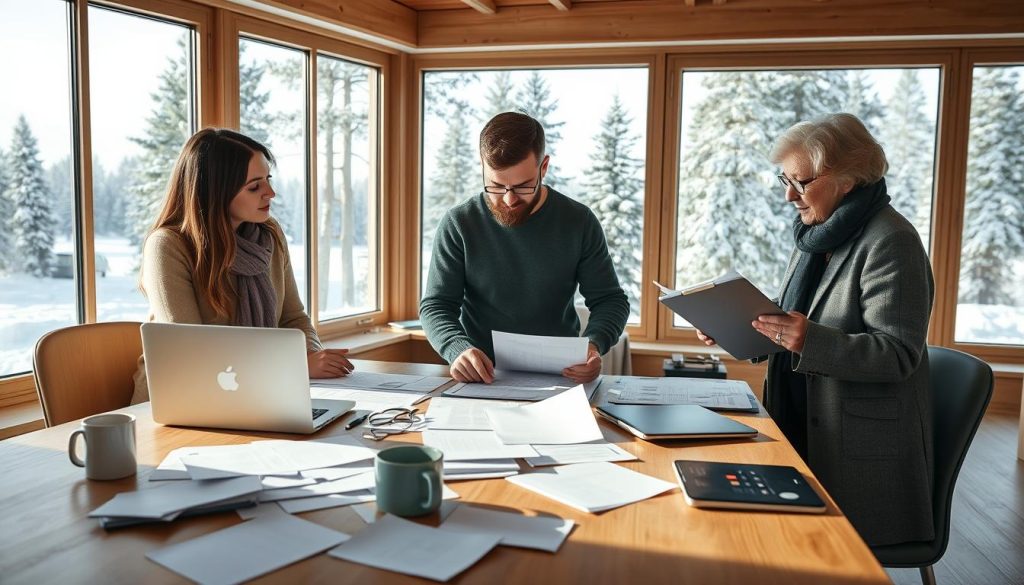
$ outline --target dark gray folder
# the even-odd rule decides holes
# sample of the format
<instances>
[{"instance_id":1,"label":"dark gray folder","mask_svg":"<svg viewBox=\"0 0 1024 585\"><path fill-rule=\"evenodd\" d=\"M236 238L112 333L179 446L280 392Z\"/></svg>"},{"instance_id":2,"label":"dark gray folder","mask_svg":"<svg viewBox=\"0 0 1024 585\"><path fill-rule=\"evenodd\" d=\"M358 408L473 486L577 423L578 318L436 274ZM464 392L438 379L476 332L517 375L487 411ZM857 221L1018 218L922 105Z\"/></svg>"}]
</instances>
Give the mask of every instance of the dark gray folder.
<instances>
[{"instance_id":1,"label":"dark gray folder","mask_svg":"<svg viewBox=\"0 0 1024 585\"><path fill-rule=\"evenodd\" d=\"M673 291L658 298L663 304L714 339L716 343L736 359L744 360L779 352L785 350L753 328L751 324L760 314L786 314L777 304L768 298L756 287L741 275L735 272L730 272L714 280L679 291Z\"/></svg>"},{"instance_id":2,"label":"dark gray folder","mask_svg":"<svg viewBox=\"0 0 1024 585\"><path fill-rule=\"evenodd\" d=\"M696 405L633 405L603 404L596 408L598 416L619 426L636 436L646 440L669 439L707 439L755 437L758 433L756 429Z\"/></svg>"}]
</instances>

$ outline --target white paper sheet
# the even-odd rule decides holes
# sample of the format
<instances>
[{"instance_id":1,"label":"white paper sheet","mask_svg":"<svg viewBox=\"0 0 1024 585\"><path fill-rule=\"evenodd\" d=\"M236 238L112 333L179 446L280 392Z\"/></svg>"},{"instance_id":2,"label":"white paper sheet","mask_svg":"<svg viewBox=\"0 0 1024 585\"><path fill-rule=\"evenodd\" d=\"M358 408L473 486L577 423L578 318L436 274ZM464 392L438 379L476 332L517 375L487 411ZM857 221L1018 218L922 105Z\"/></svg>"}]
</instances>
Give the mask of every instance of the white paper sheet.
<instances>
[{"instance_id":1,"label":"white paper sheet","mask_svg":"<svg viewBox=\"0 0 1024 585\"><path fill-rule=\"evenodd\" d=\"M237 525L147 553L147 558L195 582L207 584L227 584L240 583L271 572L321 552L346 541L350 536L286 514L268 514Z\"/></svg>"},{"instance_id":2,"label":"white paper sheet","mask_svg":"<svg viewBox=\"0 0 1024 585\"><path fill-rule=\"evenodd\" d=\"M678 487L674 484L642 474L608 462L597 462L568 465L505 478L510 482L585 512L600 512L649 498Z\"/></svg>"},{"instance_id":3,"label":"white paper sheet","mask_svg":"<svg viewBox=\"0 0 1024 585\"><path fill-rule=\"evenodd\" d=\"M243 520L249 520L266 515L279 514L287 514L277 503L265 503L237 509L236 514Z\"/></svg>"},{"instance_id":4,"label":"white paper sheet","mask_svg":"<svg viewBox=\"0 0 1024 585\"><path fill-rule=\"evenodd\" d=\"M355 402L354 410L365 410L371 412L376 412L395 407L409 407L423 396L407 392L398 392L378 390L355 389L328 387L311 387L311 394L313 398L341 400L351 400Z\"/></svg>"},{"instance_id":5,"label":"white paper sheet","mask_svg":"<svg viewBox=\"0 0 1024 585\"><path fill-rule=\"evenodd\" d=\"M608 390L609 402L620 404L647 404L651 405L694 404L713 409L748 409L757 402L751 400L753 394L748 384L740 380L688 378L684 377L641 378L615 378Z\"/></svg>"},{"instance_id":6,"label":"white paper sheet","mask_svg":"<svg viewBox=\"0 0 1024 585\"><path fill-rule=\"evenodd\" d=\"M310 381L312 386L345 388L352 389L373 389L422 393L428 393L451 381L451 377L442 377L355 371L344 377L325 379L315 379Z\"/></svg>"},{"instance_id":7,"label":"white paper sheet","mask_svg":"<svg viewBox=\"0 0 1024 585\"><path fill-rule=\"evenodd\" d=\"M496 331L492 331L492 336L496 367L507 370L560 374L565 368L586 362L588 339L584 337L562 337L527 335Z\"/></svg>"},{"instance_id":8,"label":"white paper sheet","mask_svg":"<svg viewBox=\"0 0 1024 585\"><path fill-rule=\"evenodd\" d=\"M459 498L458 494L444 486L443 489L443 500L439 508L438 514L441 521L447 518L460 504L454 500ZM365 523L370 524L374 523L378 517L383 515L378 513L375 502L367 502L365 503L352 505L351 509L356 512Z\"/></svg>"},{"instance_id":9,"label":"white paper sheet","mask_svg":"<svg viewBox=\"0 0 1024 585\"><path fill-rule=\"evenodd\" d=\"M341 466L326 468L322 468L302 471L301 476L321 481L325 480L330 481L374 471L374 466L373 461L366 461Z\"/></svg>"},{"instance_id":10,"label":"white paper sheet","mask_svg":"<svg viewBox=\"0 0 1024 585\"><path fill-rule=\"evenodd\" d=\"M442 451L446 461L493 459L502 459L537 456L536 451L528 445L504 445L493 431L471 431L426 429L422 434L423 445L434 446Z\"/></svg>"},{"instance_id":11,"label":"white paper sheet","mask_svg":"<svg viewBox=\"0 0 1024 585\"><path fill-rule=\"evenodd\" d=\"M243 496L262 491L262 486L259 477L241 477L226 480L196 481L177 481L154 487L135 491L119 493L107 502L89 513L89 517L161 518L183 510Z\"/></svg>"},{"instance_id":12,"label":"white paper sheet","mask_svg":"<svg viewBox=\"0 0 1024 585\"><path fill-rule=\"evenodd\" d=\"M300 475L294 476L265 476L260 479L264 490L273 490L287 488L297 487L315 484L317 480L313 478L304 477Z\"/></svg>"},{"instance_id":13,"label":"white paper sheet","mask_svg":"<svg viewBox=\"0 0 1024 585\"><path fill-rule=\"evenodd\" d=\"M405 574L419 576L443 582L449 580L474 564L491 550L500 541L500 536L489 534L468 534L428 527L391 515L386 515L359 532L350 540L328 552L332 556L345 560Z\"/></svg>"},{"instance_id":14,"label":"white paper sheet","mask_svg":"<svg viewBox=\"0 0 1024 585\"><path fill-rule=\"evenodd\" d=\"M370 502L374 502L376 498L375 494L369 490L362 490L343 494L334 494L296 499L284 500L274 503L287 513L293 514Z\"/></svg>"},{"instance_id":15,"label":"white paper sheet","mask_svg":"<svg viewBox=\"0 0 1024 585\"><path fill-rule=\"evenodd\" d=\"M539 453L538 457L525 458L526 463L533 467L604 461L613 462L637 460L636 457L615 444L602 441L599 442L570 445L531 445Z\"/></svg>"},{"instance_id":16,"label":"white paper sheet","mask_svg":"<svg viewBox=\"0 0 1024 585\"><path fill-rule=\"evenodd\" d=\"M339 494L375 488L375 481L373 471L331 481L326 481L307 486L274 490L270 491L264 491L259 495L260 502L267 502L299 498L303 498L333 494Z\"/></svg>"},{"instance_id":17,"label":"white paper sheet","mask_svg":"<svg viewBox=\"0 0 1024 585\"><path fill-rule=\"evenodd\" d=\"M426 415L427 428L436 429L459 430L494 430L486 413L487 409L499 409L519 406L520 402L495 400L485 401L438 396L431 399Z\"/></svg>"},{"instance_id":18,"label":"white paper sheet","mask_svg":"<svg viewBox=\"0 0 1024 585\"><path fill-rule=\"evenodd\" d=\"M369 459L375 456L376 451L359 444L349 444L338 441L332 442L269 440L240 445L234 445L235 449L185 455L180 458L193 479L212 479L245 475L295 475L302 470L335 466Z\"/></svg>"},{"instance_id":19,"label":"white paper sheet","mask_svg":"<svg viewBox=\"0 0 1024 585\"><path fill-rule=\"evenodd\" d=\"M497 400L532 401L544 400L576 385L572 380L558 375L500 370L496 370L493 384L475 383L456 384L443 392L443 396ZM583 385L588 397L592 397L602 378L600 377Z\"/></svg>"},{"instance_id":20,"label":"white paper sheet","mask_svg":"<svg viewBox=\"0 0 1024 585\"><path fill-rule=\"evenodd\" d=\"M469 460L463 460L455 461L445 460L443 464L444 473L455 473L453 474L463 473L505 471L518 470L519 466L515 459L511 458L507 459Z\"/></svg>"},{"instance_id":21,"label":"white paper sheet","mask_svg":"<svg viewBox=\"0 0 1024 585\"><path fill-rule=\"evenodd\" d=\"M544 516L527 516L522 514L495 510L462 504L442 523L441 528L470 534L495 533L501 536L500 545L536 549L555 553L568 536L574 525L573 520Z\"/></svg>"},{"instance_id":22,"label":"white paper sheet","mask_svg":"<svg viewBox=\"0 0 1024 585\"><path fill-rule=\"evenodd\" d=\"M169 452L155 470L147 477L147 481L187 480L191 478L185 466L181 461L181 457L186 455L205 454L215 453L219 451L231 451L237 445L218 445L214 446L193 446L177 448Z\"/></svg>"},{"instance_id":23,"label":"white paper sheet","mask_svg":"<svg viewBox=\"0 0 1024 585\"><path fill-rule=\"evenodd\" d=\"M603 436L594 416L582 385L577 386L546 400L513 408L490 409L486 411L489 418L500 441L506 445L537 444L570 444L601 440Z\"/></svg>"}]
</instances>

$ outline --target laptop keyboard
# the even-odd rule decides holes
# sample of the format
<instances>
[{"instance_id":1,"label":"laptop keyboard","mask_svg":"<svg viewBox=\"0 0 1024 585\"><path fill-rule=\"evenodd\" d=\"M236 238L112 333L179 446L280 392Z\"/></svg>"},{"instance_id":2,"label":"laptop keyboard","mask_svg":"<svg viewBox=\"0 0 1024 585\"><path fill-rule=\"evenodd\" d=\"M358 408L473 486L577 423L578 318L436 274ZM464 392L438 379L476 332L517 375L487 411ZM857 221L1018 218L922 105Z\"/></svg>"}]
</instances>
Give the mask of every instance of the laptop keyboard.
<instances>
[{"instance_id":1,"label":"laptop keyboard","mask_svg":"<svg viewBox=\"0 0 1024 585\"><path fill-rule=\"evenodd\" d=\"M327 409L313 408L312 411L312 416L313 420L315 420L324 414L329 410Z\"/></svg>"}]
</instances>

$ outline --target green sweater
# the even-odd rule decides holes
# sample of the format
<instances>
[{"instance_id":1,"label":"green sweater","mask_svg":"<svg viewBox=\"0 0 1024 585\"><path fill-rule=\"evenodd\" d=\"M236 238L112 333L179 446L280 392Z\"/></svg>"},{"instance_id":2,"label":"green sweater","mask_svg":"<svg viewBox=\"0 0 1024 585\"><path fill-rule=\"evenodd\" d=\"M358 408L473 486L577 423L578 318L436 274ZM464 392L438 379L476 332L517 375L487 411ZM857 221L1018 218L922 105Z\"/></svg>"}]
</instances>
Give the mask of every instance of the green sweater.
<instances>
[{"instance_id":1,"label":"green sweater","mask_svg":"<svg viewBox=\"0 0 1024 585\"><path fill-rule=\"evenodd\" d=\"M420 317L430 344L449 364L471 346L482 350L494 360L491 331L553 336L579 336L580 324L573 302L577 284L591 314L585 334L603 355L619 339L629 315L629 304L616 275L601 225L591 211L584 205L549 188L546 202L524 223L512 228L501 225L492 215L482 193L450 209L442 219L436 233L426 288L420 304Z\"/></svg>"}]
</instances>

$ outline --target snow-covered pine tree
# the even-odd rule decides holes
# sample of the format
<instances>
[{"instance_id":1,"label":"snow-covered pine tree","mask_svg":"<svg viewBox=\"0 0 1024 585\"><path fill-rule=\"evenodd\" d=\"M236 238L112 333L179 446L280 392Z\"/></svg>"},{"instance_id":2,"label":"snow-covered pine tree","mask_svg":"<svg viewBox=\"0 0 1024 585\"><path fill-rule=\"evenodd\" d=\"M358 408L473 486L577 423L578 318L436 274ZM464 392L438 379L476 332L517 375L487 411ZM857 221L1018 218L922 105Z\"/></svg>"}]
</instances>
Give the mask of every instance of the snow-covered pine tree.
<instances>
[{"instance_id":1,"label":"snow-covered pine tree","mask_svg":"<svg viewBox=\"0 0 1024 585\"><path fill-rule=\"evenodd\" d=\"M10 222L14 212L14 205L9 192L9 171L6 153L0 148L0 274L6 273L12 268L14 255L13 244L13 234Z\"/></svg>"},{"instance_id":2,"label":"snow-covered pine tree","mask_svg":"<svg viewBox=\"0 0 1024 585\"><path fill-rule=\"evenodd\" d=\"M191 115L189 83L189 53L184 38L179 40L177 56L168 59L162 72L158 89L151 94L153 106L142 135L130 139L141 148L138 170L131 185L127 210L129 228L128 233L130 241L141 249L142 242L160 212L166 193L167 184L175 162L183 146L193 131Z\"/></svg>"},{"instance_id":3,"label":"snow-covered pine tree","mask_svg":"<svg viewBox=\"0 0 1024 585\"><path fill-rule=\"evenodd\" d=\"M925 113L926 97L916 69L904 69L899 75L891 97L887 100L884 123L878 137L886 153L890 167L886 179L893 206L919 228L926 245L929 226L933 176L934 124Z\"/></svg>"},{"instance_id":4,"label":"snow-covered pine tree","mask_svg":"<svg viewBox=\"0 0 1024 585\"><path fill-rule=\"evenodd\" d=\"M14 208L11 224L14 243L13 249L16 270L38 277L49 276L52 268L55 222L51 205L52 197L48 190L36 140L23 114L16 123L8 156L10 176L8 189Z\"/></svg>"},{"instance_id":5,"label":"snow-covered pine tree","mask_svg":"<svg viewBox=\"0 0 1024 585\"><path fill-rule=\"evenodd\" d=\"M880 131L884 112L882 104L877 92L870 81L867 72L861 69L850 69L845 76L845 100L842 106L841 111L855 115L861 120L872 134L877 137Z\"/></svg>"},{"instance_id":6,"label":"snow-covered pine tree","mask_svg":"<svg viewBox=\"0 0 1024 585\"><path fill-rule=\"evenodd\" d=\"M633 315L638 315L640 306L643 242L643 162L632 154L639 137L630 131L631 117L616 94L602 122L600 133L594 137L595 146L591 156L593 163L586 172L584 182L586 190L581 199L591 208L603 227L610 254L621 285L628 297Z\"/></svg>"},{"instance_id":7,"label":"snow-covered pine tree","mask_svg":"<svg viewBox=\"0 0 1024 585\"><path fill-rule=\"evenodd\" d=\"M976 67L974 71L969 137L969 150L963 240L960 275L959 302L985 305L1022 303L1020 292L1013 287L1013 266L1024 253L1024 199L1020 187L1021 170L1024 165L1024 94L1022 96L1020 74L1016 69L1005 67Z\"/></svg>"},{"instance_id":8,"label":"snow-covered pine tree","mask_svg":"<svg viewBox=\"0 0 1024 585\"><path fill-rule=\"evenodd\" d=\"M809 70L805 71L791 71L765 72L757 75L764 81L763 86L766 104L764 120L769 124L768 131L776 137L797 122L810 120L823 115L842 111L847 98L846 72L842 70Z\"/></svg>"},{"instance_id":9,"label":"snow-covered pine tree","mask_svg":"<svg viewBox=\"0 0 1024 585\"><path fill-rule=\"evenodd\" d=\"M454 102L449 113L446 117L447 125L443 139L434 157L434 167L426 194L423 217L423 247L425 251L432 247L432 241L441 218L451 207L472 195L481 191L481 177L477 151L471 139L468 122L472 114L470 106L465 102Z\"/></svg>"},{"instance_id":10,"label":"snow-covered pine tree","mask_svg":"<svg viewBox=\"0 0 1024 585\"><path fill-rule=\"evenodd\" d=\"M566 122L556 122L553 117L558 108L558 98L551 98L551 93L547 83L539 71L531 71L524 86L520 88L516 95L516 107L537 120L545 131L546 153L553 158L544 180L545 183L557 189L564 182L558 175L558 162L555 157L556 147L562 138L560 129Z\"/></svg>"},{"instance_id":11,"label":"snow-covered pine tree","mask_svg":"<svg viewBox=\"0 0 1024 585\"><path fill-rule=\"evenodd\" d=\"M46 180L52 199L52 206L55 222L55 233L71 235L73 230L75 193L72 163L70 155L54 163L46 170ZM97 163L94 156L94 168ZM93 175L97 175L95 169Z\"/></svg>"},{"instance_id":12,"label":"snow-covered pine tree","mask_svg":"<svg viewBox=\"0 0 1024 585\"><path fill-rule=\"evenodd\" d=\"M778 289L792 244L789 226L793 214L784 212L784 198L773 177L774 168L768 160L771 145L779 130L793 119L792 113L771 111L775 75L739 71L710 73L701 81L706 94L695 106L692 125L682 146L679 186L677 233L677 286L683 286L714 277L730 269L737 269L768 293ZM779 119L770 119L774 115L785 114Z\"/></svg>"},{"instance_id":13,"label":"snow-covered pine tree","mask_svg":"<svg viewBox=\"0 0 1024 585\"><path fill-rule=\"evenodd\" d=\"M489 85L485 96L487 109L484 113L483 120L484 123L499 113L516 110L516 104L514 94L514 85L511 80L511 72L507 71L499 71L495 77L493 84Z\"/></svg>"}]
</instances>

